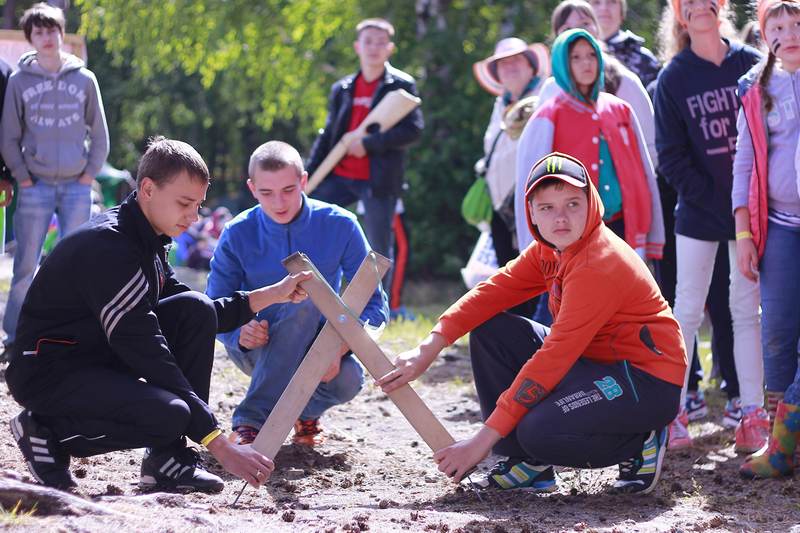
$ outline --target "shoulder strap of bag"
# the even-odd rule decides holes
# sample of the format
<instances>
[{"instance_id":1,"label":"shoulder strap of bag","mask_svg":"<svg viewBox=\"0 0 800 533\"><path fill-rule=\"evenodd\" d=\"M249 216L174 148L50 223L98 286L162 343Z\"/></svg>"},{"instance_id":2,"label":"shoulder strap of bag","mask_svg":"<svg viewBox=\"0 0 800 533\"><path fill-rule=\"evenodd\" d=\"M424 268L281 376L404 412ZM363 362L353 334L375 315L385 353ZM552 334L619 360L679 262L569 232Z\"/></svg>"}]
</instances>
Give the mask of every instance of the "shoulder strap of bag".
<instances>
[{"instance_id":1,"label":"shoulder strap of bag","mask_svg":"<svg viewBox=\"0 0 800 533\"><path fill-rule=\"evenodd\" d=\"M485 164L485 168L488 170L490 167L491 160L500 137L503 133L505 131L501 128L498 132L493 142L489 153L486 158Z\"/></svg>"}]
</instances>

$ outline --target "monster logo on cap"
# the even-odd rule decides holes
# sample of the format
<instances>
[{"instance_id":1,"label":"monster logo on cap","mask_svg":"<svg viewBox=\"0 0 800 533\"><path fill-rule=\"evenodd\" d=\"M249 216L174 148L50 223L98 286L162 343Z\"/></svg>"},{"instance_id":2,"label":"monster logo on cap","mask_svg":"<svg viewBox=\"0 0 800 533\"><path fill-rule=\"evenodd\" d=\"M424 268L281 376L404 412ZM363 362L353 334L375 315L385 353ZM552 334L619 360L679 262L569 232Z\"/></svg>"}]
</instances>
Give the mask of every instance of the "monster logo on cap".
<instances>
[{"instance_id":1,"label":"monster logo on cap","mask_svg":"<svg viewBox=\"0 0 800 533\"><path fill-rule=\"evenodd\" d=\"M534 165L529 174L525 194L526 199L537 185L545 178L556 178L576 187L583 188L588 186L589 178L587 170L580 161L569 155L557 152L554 152L542 158Z\"/></svg>"}]
</instances>

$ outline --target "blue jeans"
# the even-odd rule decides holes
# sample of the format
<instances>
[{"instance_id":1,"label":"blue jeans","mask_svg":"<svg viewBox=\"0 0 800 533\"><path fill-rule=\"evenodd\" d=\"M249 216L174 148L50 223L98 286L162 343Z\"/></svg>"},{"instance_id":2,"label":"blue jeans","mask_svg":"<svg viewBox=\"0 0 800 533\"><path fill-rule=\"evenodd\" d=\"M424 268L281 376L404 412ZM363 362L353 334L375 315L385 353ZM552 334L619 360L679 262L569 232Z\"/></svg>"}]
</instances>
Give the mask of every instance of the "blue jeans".
<instances>
[{"instance_id":1,"label":"blue jeans","mask_svg":"<svg viewBox=\"0 0 800 533\"><path fill-rule=\"evenodd\" d=\"M263 425L299 366L320 328L320 313L309 299L297 304L282 304L278 313L269 324L269 341L265 346L245 352L236 347L226 345L228 355L238 368L251 377L251 382L245 397L233 412L232 426L247 425L260 429ZM306 420L319 418L330 407L348 402L356 396L363 384L363 369L351 353L342 358L339 374L328 383L320 383L299 418Z\"/></svg>"},{"instance_id":2,"label":"blue jeans","mask_svg":"<svg viewBox=\"0 0 800 533\"><path fill-rule=\"evenodd\" d=\"M57 215L60 237L67 235L89 219L91 210L91 186L72 181L53 184L38 179L33 186L18 189L17 205L13 220L17 246L14 257L13 274L3 322L3 328L7 335L6 344L14 341L20 312L23 302L41 258L42 248L53 214Z\"/></svg>"},{"instance_id":3,"label":"blue jeans","mask_svg":"<svg viewBox=\"0 0 800 533\"><path fill-rule=\"evenodd\" d=\"M360 200L364 206L365 212L363 217L365 234L372 250L388 258L393 260L393 238L392 223L395 212L397 197L393 195L382 197L374 197L369 180L354 180L335 175L329 175L312 194L313 198L344 207L348 207ZM388 295L390 291L393 270L391 270L383 277L383 286Z\"/></svg>"},{"instance_id":4,"label":"blue jeans","mask_svg":"<svg viewBox=\"0 0 800 533\"><path fill-rule=\"evenodd\" d=\"M762 345L766 390L774 392L784 392L798 377L798 342L800 335L800 269L796 263L800 254L800 228L792 228L769 222L765 251L760 264L760 281L762 316Z\"/></svg>"}]
</instances>

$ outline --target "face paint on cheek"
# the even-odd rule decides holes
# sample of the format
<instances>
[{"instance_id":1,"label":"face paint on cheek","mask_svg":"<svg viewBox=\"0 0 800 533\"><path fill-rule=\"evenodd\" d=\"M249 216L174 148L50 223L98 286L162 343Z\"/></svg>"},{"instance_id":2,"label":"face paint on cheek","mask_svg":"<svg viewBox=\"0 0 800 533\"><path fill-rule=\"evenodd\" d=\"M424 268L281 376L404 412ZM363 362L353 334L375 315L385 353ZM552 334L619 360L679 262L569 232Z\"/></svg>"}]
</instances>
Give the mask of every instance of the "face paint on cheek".
<instances>
[{"instance_id":1,"label":"face paint on cheek","mask_svg":"<svg viewBox=\"0 0 800 533\"><path fill-rule=\"evenodd\" d=\"M778 51L781 46L781 44L779 38L775 38L770 45L771 50L773 54L777 55Z\"/></svg>"},{"instance_id":2,"label":"face paint on cheek","mask_svg":"<svg viewBox=\"0 0 800 533\"><path fill-rule=\"evenodd\" d=\"M713 0L709 1L709 8L715 17L718 15L719 9L717 4L718 3Z\"/></svg>"}]
</instances>

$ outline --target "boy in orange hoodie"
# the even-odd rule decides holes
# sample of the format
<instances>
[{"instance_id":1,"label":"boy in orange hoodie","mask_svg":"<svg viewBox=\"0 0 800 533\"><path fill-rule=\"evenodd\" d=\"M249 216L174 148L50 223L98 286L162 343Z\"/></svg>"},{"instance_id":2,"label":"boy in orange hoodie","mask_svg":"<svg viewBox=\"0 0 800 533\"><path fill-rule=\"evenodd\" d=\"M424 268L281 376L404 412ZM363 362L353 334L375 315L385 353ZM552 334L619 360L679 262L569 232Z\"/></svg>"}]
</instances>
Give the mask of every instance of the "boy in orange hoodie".
<instances>
[{"instance_id":1,"label":"boy in orange hoodie","mask_svg":"<svg viewBox=\"0 0 800 533\"><path fill-rule=\"evenodd\" d=\"M443 314L429 336L415 349L397 356L394 370L377 381L386 393L422 375L442 349L470 331L470 349L477 392L486 423L476 435L437 452L434 457L442 471L458 481L491 451L510 458L499 463L479 485L486 488L547 490L555 487L552 464L589 469L619 464L618 491L649 493L657 482L666 447L667 426L677 413L687 360L681 332L646 265L628 245L603 224L601 200L583 164L571 156L553 152L536 163L529 174L524 195L530 230L537 239L517 258L461 298ZM550 294L549 308L554 318L552 329L504 311L547 290Z\"/></svg>"}]
</instances>

